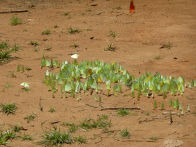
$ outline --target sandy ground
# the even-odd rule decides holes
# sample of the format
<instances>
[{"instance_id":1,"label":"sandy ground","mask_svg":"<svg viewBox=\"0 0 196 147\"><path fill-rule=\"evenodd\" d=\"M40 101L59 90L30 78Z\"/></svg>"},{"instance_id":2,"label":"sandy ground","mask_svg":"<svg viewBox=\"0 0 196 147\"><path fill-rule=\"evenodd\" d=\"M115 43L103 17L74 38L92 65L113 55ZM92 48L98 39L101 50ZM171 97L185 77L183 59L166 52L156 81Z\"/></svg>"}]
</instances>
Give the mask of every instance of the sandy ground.
<instances>
[{"instance_id":1,"label":"sandy ground","mask_svg":"<svg viewBox=\"0 0 196 147\"><path fill-rule=\"evenodd\" d=\"M34 141L23 141L20 139L15 139L8 144L8 146L19 147L34 147L46 130L51 129L55 126L62 129L66 129L60 125L63 121L77 123L87 118L96 118L102 114L108 115L112 123L110 130L115 130L112 134L103 133L100 129L95 129L85 132L81 129L74 134L86 136L88 144L82 144L64 145L67 146L113 146L117 147L126 146L141 147L145 146L150 147L157 147L166 146L163 142L169 139L183 141L182 147L196 147L196 88L186 89L184 96L177 96L185 109L188 103L190 104L191 112L185 111L185 115L180 117L173 115L173 122L170 126L168 115L162 115L162 110L153 110L153 100L142 97L140 101L136 101L135 106L139 107L144 111L133 111L130 115L123 117L119 117L115 111L100 111L99 104L94 101L94 95L83 95L80 102L70 97L61 99L58 93L54 99L43 81L46 68L40 69L40 64L43 54L50 58L61 61L66 60L71 61L70 54L75 53L79 53L79 61L99 59L108 63L117 62L127 69L131 74L137 76L146 72L159 72L163 75L182 76L187 80L196 79L196 0L158 0L154 1L146 0L134 0L136 10L134 14L129 15L129 0L96 0L92 1L88 0L61 0L53 1L42 0L35 2L32 1L0 0L0 11L17 10L30 10L26 13L10 14L0 14L0 42L5 41L12 45L16 43L20 46L20 50L11 56L17 57L5 64L0 65L0 104L16 103L18 107L15 115L6 115L0 112L0 127L3 130L17 124L22 126L28 130L21 132L23 133L33 135ZM132 98L128 95L121 94L109 97L101 95L104 107L129 107L134 106ZM24 20L22 24L15 26L10 25L10 19L14 16L18 17ZM118 131L126 128L130 131L131 137L127 139L122 139ZM30 67L33 70L22 73L15 71L18 64ZM24 81L29 82L31 87L29 92L22 91L19 84ZM23 118L32 113L36 113L36 119L28 123ZM70 27L81 29L80 33L71 35L66 31ZM104 50L110 42L117 46L114 52ZM117 33L117 37L114 38L107 36L111 30ZM171 49L164 48L160 49L161 45L171 43ZM51 30L51 35L42 35L42 32L47 29ZM170 98L163 100L162 96L157 98L158 101L168 103ZM39 44L36 48L29 44L31 41L35 41ZM52 107L56 109L55 114L47 111ZM39 108L40 98L43 109L42 113ZM80 45L76 49L70 46L74 44ZM149 139L155 137L159 138L156 142ZM50 123L56 121L61 121L53 126ZM43 50L48 47L52 47L51 51ZM15 78L11 77L11 73L16 74ZM89 107L86 104L98 107L98 108ZM70 12L66 17L63 12ZM145 112L150 112L148 117ZM31 9L32 3L35 7ZM166 107L164 111L170 110ZM55 24L59 27L54 28Z\"/></svg>"}]
</instances>

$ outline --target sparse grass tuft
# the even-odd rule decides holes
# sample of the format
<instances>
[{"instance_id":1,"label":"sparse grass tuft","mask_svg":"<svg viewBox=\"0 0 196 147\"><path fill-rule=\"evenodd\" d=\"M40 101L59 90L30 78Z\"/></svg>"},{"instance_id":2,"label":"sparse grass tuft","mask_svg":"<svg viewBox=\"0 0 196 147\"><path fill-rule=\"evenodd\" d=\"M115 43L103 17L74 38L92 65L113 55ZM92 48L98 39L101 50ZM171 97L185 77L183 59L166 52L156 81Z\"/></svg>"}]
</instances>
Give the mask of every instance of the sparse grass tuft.
<instances>
[{"instance_id":1,"label":"sparse grass tuft","mask_svg":"<svg viewBox=\"0 0 196 147\"><path fill-rule=\"evenodd\" d=\"M160 138L156 137L150 137L149 139L153 141L156 141Z\"/></svg>"},{"instance_id":2,"label":"sparse grass tuft","mask_svg":"<svg viewBox=\"0 0 196 147\"><path fill-rule=\"evenodd\" d=\"M25 140L32 141L33 140L32 136L25 134L24 133L22 137L21 135L22 140L24 141Z\"/></svg>"},{"instance_id":3,"label":"sparse grass tuft","mask_svg":"<svg viewBox=\"0 0 196 147\"><path fill-rule=\"evenodd\" d=\"M161 57L159 56L155 56L156 61L157 60L161 59Z\"/></svg>"},{"instance_id":4,"label":"sparse grass tuft","mask_svg":"<svg viewBox=\"0 0 196 147\"><path fill-rule=\"evenodd\" d=\"M70 27L69 29L68 27L68 33L72 34L79 33L80 33L80 30L79 29Z\"/></svg>"},{"instance_id":5,"label":"sparse grass tuft","mask_svg":"<svg viewBox=\"0 0 196 147\"><path fill-rule=\"evenodd\" d=\"M108 35L110 37L116 38L115 37L117 36L116 32L112 31L110 31Z\"/></svg>"},{"instance_id":6,"label":"sparse grass tuft","mask_svg":"<svg viewBox=\"0 0 196 147\"><path fill-rule=\"evenodd\" d=\"M64 16L66 16L70 14L70 12L64 12Z\"/></svg>"},{"instance_id":7,"label":"sparse grass tuft","mask_svg":"<svg viewBox=\"0 0 196 147\"><path fill-rule=\"evenodd\" d=\"M73 142L72 136L70 134L66 133L62 133L56 129L55 130L50 132L46 132L43 137L43 140L39 143L41 144L49 146L55 146L65 144L72 144Z\"/></svg>"},{"instance_id":8,"label":"sparse grass tuft","mask_svg":"<svg viewBox=\"0 0 196 147\"><path fill-rule=\"evenodd\" d=\"M130 136L130 132L126 129L125 129L120 132L120 133L122 137L129 137Z\"/></svg>"},{"instance_id":9,"label":"sparse grass tuft","mask_svg":"<svg viewBox=\"0 0 196 147\"><path fill-rule=\"evenodd\" d=\"M6 145L8 140L12 140L12 139L16 138L16 134L13 132L9 130L8 130L4 132L0 131L0 145Z\"/></svg>"},{"instance_id":10,"label":"sparse grass tuft","mask_svg":"<svg viewBox=\"0 0 196 147\"><path fill-rule=\"evenodd\" d=\"M11 25L15 26L22 23L22 20L20 18L16 17L12 17L10 21L12 22L10 22L11 24Z\"/></svg>"},{"instance_id":11,"label":"sparse grass tuft","mask_svg":"<svg viewBox=\"0 0 196 147\"><path fill-rule=\"evenodd\" d=\"M80 144L85 143L87 143L87 140L82 136L78 136L80 137L74 137L74 141L80 143Z\"/></svg>"},{"instance_id":12,"label":"sparse grass tuft","mask_svg":"<svg viewBox=\"0 0 196 147\"><path fill-rule=\"evenodd\" d=\"M0 45L0 62L3 62L8 60L10 56L10 54L12 50L11 51L7 43L5 42L1 42Z\"/></svg>"},{"instance_id":13,"label":"sparse grass tuft","mask_svg":"<svg viewBox=\"0 0 196 147\"><path fill-rule=\"evenodd\" d=\"M41 35L47 35L51 34L51 31L47 29L41 33L43 34Z\"/></svg>"},{"instance_id":14,"label":"sparse grass tuft","mask_svg":"<svg viewBox=\"0 0 196 147\"><path fill-rule=\"evenodd\" d=\"M130 114L130 111L126 109L119 109L118 111L118 115L122 116L126 116L126 115Z\"/></svg>"},{"instance_id":15,"label":"sparse grass tuft","mask_svg":"<svg viewBox=\"0 0 196 147\"><path fill-rule=\"evenodd\" d=\"M15 132L19 132L24 129L23 128L23 127L18 125L16 125L12 127L12 130Z\"/></svg>"},{"instance_id":16,"label":"sparse grass tuft","mask_svg":"<svg viewBox=\"0 0 196 147\"><path fill-rule=\"evenodd\" d=\"M56 112L55 108L51 108L50 107L49 112L54 113L52 112Z\"/></svg>"},{"instance_id":17,"label":"sparse grass tuft","mask_svg":"<svg viewBox=\"0 0 196 147\"><path fill-rule=\"evenodd\" d=\"M30 114L32 115L29 115L23 118L28 121L26 122L29 123L29 122L34 120L36 116L35 114Z\"/></svg>"},{"instance_id":18,"label":"sparse grass tuft","mask_svg":"<svg viewBox=\"0 0 196 147\"><path fill-rule=\"evenodd\" d=\"M38 46L38 42L35 41L31 41L30 44L31 45L35 47Z\"/></svg>"},{"instance_id":19,"label":"sparse grass tuft","mask_svg":"<svg viewBox=\"0 0 196 147\"><path fill-rule=\"evenodd\" d=\"M10 104L4 105L2 104L0 105L1 109L2 112L8 115L11 114L15 114L15 112L17 108L17 106L13 103L14 104Z\"/></svg>"},{"instance_id":20,"label":"sparse grass tuft","mask_svg":"<svg viewBox=\"0 0 196 147\"><path fill-rule=\"evenodd\" d=\"M116 47L111 43L107 45L109 46L105 49L103 50L108 51L115 51L116 49Z\"/></svg>"}]
</instances>

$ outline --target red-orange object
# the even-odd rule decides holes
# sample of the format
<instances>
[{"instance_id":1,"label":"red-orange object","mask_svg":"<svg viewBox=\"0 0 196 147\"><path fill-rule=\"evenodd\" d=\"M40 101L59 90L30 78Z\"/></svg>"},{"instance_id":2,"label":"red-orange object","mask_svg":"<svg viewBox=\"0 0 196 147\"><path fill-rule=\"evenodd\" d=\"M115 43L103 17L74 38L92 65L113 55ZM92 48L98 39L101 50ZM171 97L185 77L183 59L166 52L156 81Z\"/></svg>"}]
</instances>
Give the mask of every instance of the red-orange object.
<instances>
[{"instance_id":1,"label":"red-orange object","mask_svg":"<svg viewBox=\"0 0 196 147\"><path fill-rule=\"evenodd\" d=\"M131 0L130 5L130 12L129 10L130 13L134 12L135 8L134 3L133 5L133 0Z\"/></svg>"}]
</instances>

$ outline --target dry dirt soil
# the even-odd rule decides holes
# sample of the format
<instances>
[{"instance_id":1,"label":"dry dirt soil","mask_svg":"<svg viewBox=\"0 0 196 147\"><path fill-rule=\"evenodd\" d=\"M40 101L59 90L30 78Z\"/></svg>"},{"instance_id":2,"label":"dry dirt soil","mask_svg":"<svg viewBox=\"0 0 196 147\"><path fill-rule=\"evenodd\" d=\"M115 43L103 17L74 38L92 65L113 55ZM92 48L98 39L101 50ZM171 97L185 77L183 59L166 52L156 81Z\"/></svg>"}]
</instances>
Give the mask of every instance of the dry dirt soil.
<instances>
[{"instance_id":1,"label":"dry dirt soil","mask_svg":"<svg viewBox=\"0 0 196 147\"><path fill-rule=\"evenodd\" d=\"M0 11L21 10L27 10L30 12L22 13L10 13L0 14L0 42L6 41L11 45L17 44L21 49L15 53L12 53L12 57L7 64L0 64L0 104L6 104L15 103L18 108L14 115L7 115L1 112L0 115L0 124L1 130L9 129L15 125L19 125L26 129L18 134L27 134L33 136L33 141L23 141L19 138L8 141L8 146L17 147L29 147L40 146L36 143L41 140L45 131L51 130L55 127L65 132L67 128L60 125L64 122L79 123L85 119L97 119L99 115L103 114L108 115L111 122L110 132L105 132L101 129L94 129L86 131L81 129L71 134L74 136L83 136L89 141L85 144L74 143L70 145L64 144L64 146L104 146L125 147L123 146L136 147L172 147L176 146L191 147L196 147L196 88L186 89L183 96L176 96L182 104L184 111L184 116L173 115L173 122L171 125L169 113L162 115L170 110L177 113L178 111L171 109L168 105L170 96L164 100L161 96L155 96L159 105L163 100L165 104L165 110L153 109L153 99L142 96L140 101L133 100L128 92L109 97L101 95L103 107L140 107L142 110L132 110L129 115L122 117L118 115L116 110L109 110L101 111L99 103L94 100L94 94L83 94L80 101L73 97L61 98L57 93L53 99L52 93L48 91L48 87L43 83L44 76L47 68L40 68L40 64L43 54L48 58L63 61L72 61L69 55L75 53L79 54L79 62L86 60L93 60L98 59L108 63L115 62L119 63L133 75L138 76L147 72L158 72L165 76L171 75L175 77L182 76L187 80L196 79L196 0L135 0L135 13L129 15L129 0L39 0L35 1L25 0L21 1L13 0L0 0ZM14 16L22 19L22 23L13 27L10 23L10 19ZM25 81L30 83L30 91L27 92L21 89L20 83ZM16 71L18 65L24 65L24 67L30 67L32 70L21 73ZM131 135L127 138L120 137L120 131L127 128ZM77 28L82 32L75 34L68 33L68 27ZM116 51L107 51L103 50L111 43L116 47ZM23 118L34 113L36 116L34 120L29 122ZM118 35L114 38L108 35L111 30ZM47 29L51 30L51 34L47 35L41 33ZM31 41L37 42L38 46L29 45ZM48 111L51 108L55 108L56 112L52 113ZM187 112L187 105L190 105L191 111ZM44 109L40 112L40 104ZM73 48L76 43L79 47ZM167 47L168 43L170 45L169 50ZM165 45L166 48L160 48ZM69 12L66 16L65 12Z\"/></svg>"}]
</instances>

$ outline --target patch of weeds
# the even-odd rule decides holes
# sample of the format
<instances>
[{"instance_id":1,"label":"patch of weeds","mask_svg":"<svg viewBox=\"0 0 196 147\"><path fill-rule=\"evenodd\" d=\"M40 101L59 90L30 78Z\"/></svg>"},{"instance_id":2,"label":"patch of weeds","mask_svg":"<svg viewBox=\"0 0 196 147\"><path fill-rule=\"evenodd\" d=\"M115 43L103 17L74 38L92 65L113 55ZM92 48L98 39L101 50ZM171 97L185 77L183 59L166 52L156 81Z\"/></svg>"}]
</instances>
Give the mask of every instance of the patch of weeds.
<instances>
[{"instance_id":1,"label":"patch of weeds","mask_svg":"<svg viewBox=\"0 0 196 147\"><path fill-rule=\"evenodd\" d=\"M150 137L149 139L153 141L156 141L160 138L156 137Z\"/></svg>"},{"instance_id":2,"label":"patch of weeds","mask_svg":"<svg viewBox=\"0 0 196 147\"><path fill-rule=\"evenodd\" d=\"M112 31L110 31L108 36L111 37L115 38L117 36L116 32Z\"/></svg>"},{"instance_id":3,"label":"patch of weeds","mask_svg":"<svg viewBox=\"0 0 196 147\"><path fill-rule=\"evenodd\" d=\"M115 51L116 49L116 47L111 43L107 45L109 46L103 50L107 51Z\"/></svg>"},{"instance_id":4,"label":"patch of weeds","mask_svg":"<svg viewBox=\"0 0 196 147\"><path fill-rule=\"evenodd\" d=\"M69 47L77 48L80 46L78 45L74 43L74 44Z\"/></svg>"},{"instance_id":5,"label":"patch of weeds","mask_svg":"<svg viewBox=\"0 0 196 147\"><path fill-rule=\"evenodd\" d=\"M78 128L79 127L75 124L73 123L69 123L65 122L61 125L64 126L68 126L69 128L68 129L70 133L71 133L75 132Z\"/></svg>"},{"instance_id":6,"label":"patch of weeds","mask_svg":"<svg viewBox=\"0 0 196 147\"><path fill-rule=\"evenodd\" d=\"M34 120L36 116L35 114L30 114L32 115L29 115L23 118L28 121L26 122L29 123L29 122Z\"/></svg>"},{"instance_id":7,"label":"patch of weeds","mask_svg":"<svg viewBox=\"0 0 196 147\"><path fill-rule=\"evenodd\" d=\"M35 47L38 46L38 42L35 41L31 41L30 44L31 45Z\"/></svg>"},{"instance_id":8,"label":"patch of weeds","mask_svg":"<svg viewBox=\"0 0 196 147\"><path fill-rule=\"evenodd\" d=\"M92 119L85 120L82 122L81 122L79 126L84 129L86 130L96 128L101 128L105 130L109 129L107 128L111 126L111 122L106 120L108 119L104 117L100 117L96 120L92 120Z\"/></svg>"},{"instance_id":9,"label":"patch of weeds","mask_svg":"<svg viewBox=\"0 0 196 147\"><path fill-rule=\"evenodd\" d=\"M12 51L13 51L15 52L19 50L19 46L16 44L12 47Z\"/></svg>"},{"instance_id":10,"label":"patch of weeds","mask_svg":"<svg viewBox=\"0 0 196 147\"><path fill-rule=\"evenodd\" d=\"M25 140L32 141L33 140L32 136L25 134L24 133L22 137L21 135L22 140L24 141Z\"/></svg>"},{"instance_id":11,"label":"patch of weeds","mask_svg":"<svg viewBox=\"0 0 196 147\"><path fill-rule=\"evenodd\" d=\"M121 131L120 134L122 137L129 137L130 136L130 132L126 129L125 129Z\"/></svg>"},{"instance_id":12,"label":"patch of weeds","mask_svg":"<svg viewBox=\"0 0 196 147\"><path fill-rule=\"evenodd\" d=\"M20 18L16 17L12 17L10 21L11 25L15 26L22 23L22 20Z\"/></svg>"},{"instance_id":13,"label":"patch of weeds","mask_svg":"<svg viewBox=\"0 0 196 147\"><path fill-rule=\"evenodd\" d=\"M22 126L16 125L12 127L12 130L15 132L19 132L24 129Z\"/></svg>"},{"instance_id":14,"label":"patch of weeds","mask_svg":"<svg viewBox=\"0 0 196 147\"><path fill-rule=\"evenodd\" d=\"M68 133L61 133L60 130L54 129L54 130L50 132L46 132L43 137L43 139L40 143L40 144L50 146L55 146L65 144L72 144L74 140L73 140L72 136Z\"/></svg>"},{"instance_id":15,"label":"patch of weeds","mask_svg":"<svg viewBox=\"0 0 196 147\"><path fill-rule=\"evenodd\" d=\"M153 103L153 108L156 109L157 107L157 101L155 99Z\"/></svg>"},{"instance_id":16,"label":"patch of weeds","mask_svg":"<svg viewBox=\"0 0 196 147\"><path fill-rule=\"evenodd\" d=\"M1 42L0 45L0 62L4 62L8 60L10 58L10 54L12 51L9 47L7 43L5 42Z\"/></svg>"},{"instance_id":17,"label":"patch of weeds","mask_svg":"<svg viewBox=\"0 0 196 147\"><path fill-rule=\"evenodd\" d=\"M51 34L51 31L47 29L41 33L43 34L41 35L47 35Z\"/></svg>"},{"instance_id":18,"label":"patch of weeds","mask_svg":"<svg viewBox=\"0 0 196 147\"><path fill-rule=\"evenodd\" d=\"M0 105L1 109L2 112L8 115L11 114L15 114L15 112L17 108L17 107L14 103L12 104L8 104L6 105L2 104Z\"/></svg>"},{"instance_id":19,"label":"patch of weeds","mask_svg":"<svg viewBox=\"0 0 196 147\"><path fill-rule=\"evenodd\" d=\"M150 112L146 112L146 115L149 116L150 116Z\"/></svg>"},{"instance_id":20,"label":"patch of weeds","mask_svg":"<svg viewBox=\"0 0 196 147\"><path fill-rule=\"evenodd\" d=\"M53 113L56 112L55 108L51 108L50 107L49 112Z\"/></svg>"},{"instance_id":21,"label":"patch of weeds","mask_svg":"<svg viewBox=\"0 0 196 147\"><path fill-rule=\"evenodd\" d=\"M70 12L64 12L64 14L62 15L66 16L70 14Z\"/></svg>"},{"instance_id":22,"label":"patch of weeds","mask_svg":"<svg viewBox=\"0 0 196 147\"><path fill-rule=\"evenodd\" d=\"M79 33L80 33L80 30L79 29L70 27L69 29L68 27L68 33L72 34Z\"/></svg>"},{"instance_id":23,"label":"patch of weeds","mask_svg":"<svg viewBox=\"0 0 196 147\"><path fill-rule=\"evenodd\" d=\"M118 111L118 115L122 116L126 116L126 115L130 114L130 111L126 109L119 109Z\"/></svg>"},{"instance_id":24,"label":"patch of weeds","mask_svg":"<svg viewBox=\"0 0 196 147\"><path fill-rule=\"evenodd\" d=\"M87 140L82 136L77 136L79 137L74 137L74 141L80 143L80 144L85 143L83 144L87 143Z\"/></svg>"},{"instance_id":25,"label":"patch of weeds","mask_svg":"<svg viewBox=\"0 0 196 147\"><path fill-rule=\"evenodd\" d=\"M8 130L4 132L0 131L0 145L6 145L8 140L11 140L16 138L16 134L13 132L9 130Z\"/></svg>"},{"instance_id":26,"label":"patch of weeds","mask_svg":"<svg viewBox=\"0 0 196 147\"><path fill-rule=\"evenodd\" d=\"M164 104L164 102L162 102L161 105L161 110L164 110L165 109Z\"/></svg>"}]
</instances>

